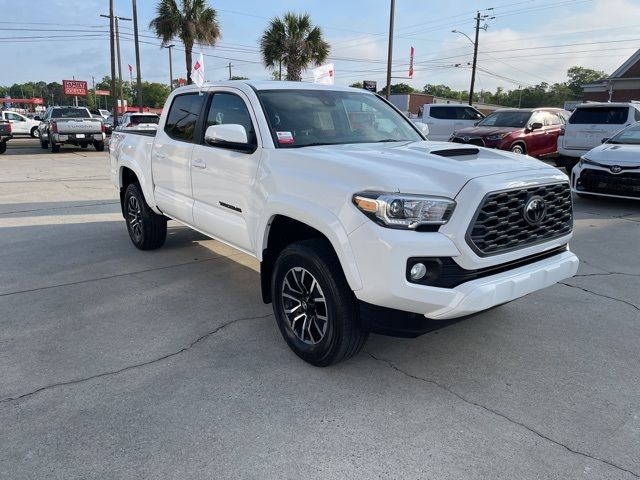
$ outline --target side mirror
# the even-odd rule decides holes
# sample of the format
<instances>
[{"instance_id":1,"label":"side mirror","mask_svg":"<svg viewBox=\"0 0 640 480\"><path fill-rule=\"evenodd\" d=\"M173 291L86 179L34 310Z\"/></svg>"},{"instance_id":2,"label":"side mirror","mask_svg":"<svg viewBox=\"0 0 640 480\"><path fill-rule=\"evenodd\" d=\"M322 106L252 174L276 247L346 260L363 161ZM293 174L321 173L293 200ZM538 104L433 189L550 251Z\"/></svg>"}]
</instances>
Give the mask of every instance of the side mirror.
<instances>
[{"instance_id":1,"label":"side mirror","mask_svg":"<svg viewBox=\"0 0 640 480\"><path fill-rule=\"evenodd\" d=\"M212 125L207 128L205 134L205 142L212 146L224 147L244 151L254 151L257 145L248 144L248 137L244 126L237 124L224 124L220 125Z\"/></svg>"},{"instance_id":2,"label":"side mirror","mask_svg":"<svg viewBox=\"0 0 640 480\"><path fill-rule=\"evenodd\" d=\"M429 126L426 124L422 122L415 122L414 124L422 134L426 137L428 137L429 133Z\"/></svg>"},{"instance_id":3,"label":"side mirror","mask_svg":"<svg viewBox=\"0 0 640 480\"><path fill-rule=\"evenodd\" d=\"M37 116L35 116L32 118L36 121L42 121L41 117L36 115Z\"/></svg>"},{"instance_id":4,"label":"side mirror","mask_svg":"<svg viewBox=\"0 0 640 480\"><path fill-rule=\"evenodd\" d=\"M601 142L603 144L610 140L610 138L606 137L602 139Z\"/></svg>"},{"instance_id":5,"label":"side mirror","mask_svg":"<svg viewBox=\"0 0 640 480\"><path fill-rule=\"evenodd\" d=\"M532 124L531 124L529 128L531 132L532 131L537 130L537 129L541 129L543 126L543 124L539 122L537 122Z\"/></svg>"}]
</instances>

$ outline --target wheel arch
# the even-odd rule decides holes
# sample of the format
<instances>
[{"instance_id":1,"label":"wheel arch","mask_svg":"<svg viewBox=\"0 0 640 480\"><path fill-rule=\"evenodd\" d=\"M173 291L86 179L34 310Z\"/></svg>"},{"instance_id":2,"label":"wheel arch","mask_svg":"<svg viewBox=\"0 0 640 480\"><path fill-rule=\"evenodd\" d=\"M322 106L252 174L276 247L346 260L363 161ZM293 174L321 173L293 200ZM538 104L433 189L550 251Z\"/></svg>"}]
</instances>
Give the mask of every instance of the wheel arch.
<instances>
[{"instance_id":1,"label":"wheel arch","mask_svg":"<svg viewBox=\"0 0 640 480\"><path fill-rule=\"evenodd\" d=\"M260 230L262 234L259 239L257 252L260 262L261 284L262 296L265 303L271 303L271 276L275 262L280 251L288 245L297 241L314 238L323 239L330 245L341 266L349 287L353 290L359 290L362 286L360 277L346 232L336 217L326 210L320 216L311 219L307 216L295 214L291 212L270 214Z\"/></svg>"}]
</instances>

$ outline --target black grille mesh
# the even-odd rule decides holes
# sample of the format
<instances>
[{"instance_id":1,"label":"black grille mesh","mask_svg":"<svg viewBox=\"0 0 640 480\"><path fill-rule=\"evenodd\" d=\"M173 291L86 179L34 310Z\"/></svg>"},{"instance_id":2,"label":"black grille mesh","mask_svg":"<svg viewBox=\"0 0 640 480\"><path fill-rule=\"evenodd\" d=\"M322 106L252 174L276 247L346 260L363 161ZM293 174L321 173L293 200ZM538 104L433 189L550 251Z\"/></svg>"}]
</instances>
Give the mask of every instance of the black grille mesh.
<instances>
[{"instance_id":1,"label":"black grille mesh","mask_svg":"<svg viewBox=\"0 0 640 480\"><path fill-rule=\"evenodd\" d=\"M571 232L572 228L572 208L570 187L566 182L557 184L544 185L489 194L475 216L467 236L467 241L474 250L481 256L488 256L522 248L563 236ZM523 218L523 209L528 199L533 196L539 196L543 198L547 206L546 216L539 224L531 225Z\"/></svg>"},{"instance_id":2,"label":"black grille mesh","mask_svg":"<svg viewBox=\"0 0 640 480\"><path fill-rule=\"evenodd\" d=\"M640 171L636 172L624 172L617 174L613 174L604 171L592 169L583 169L580 175L579 186L583 191L636 197L640 197Z\"/></svg>"}]
</instances>

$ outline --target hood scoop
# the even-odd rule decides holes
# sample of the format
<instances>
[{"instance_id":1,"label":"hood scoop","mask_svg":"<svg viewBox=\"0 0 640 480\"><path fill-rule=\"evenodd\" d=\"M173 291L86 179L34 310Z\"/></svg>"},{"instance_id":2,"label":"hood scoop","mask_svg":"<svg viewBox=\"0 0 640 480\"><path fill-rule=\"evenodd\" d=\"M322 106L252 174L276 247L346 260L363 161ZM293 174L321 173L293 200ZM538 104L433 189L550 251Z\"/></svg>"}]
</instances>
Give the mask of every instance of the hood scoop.
<instances>
[{"instance_id":1,"label":"hood scoop","mask_svg":"<svg viewBox=\"0 0 640 480\"><path fill-rule=\"evenodd\" d=\"M451 149L439 150L432 151L429 153L436 155L444 157L472 156L477 156L480 152L478 148L455 148Z\"/></svg>"}]
</instances>

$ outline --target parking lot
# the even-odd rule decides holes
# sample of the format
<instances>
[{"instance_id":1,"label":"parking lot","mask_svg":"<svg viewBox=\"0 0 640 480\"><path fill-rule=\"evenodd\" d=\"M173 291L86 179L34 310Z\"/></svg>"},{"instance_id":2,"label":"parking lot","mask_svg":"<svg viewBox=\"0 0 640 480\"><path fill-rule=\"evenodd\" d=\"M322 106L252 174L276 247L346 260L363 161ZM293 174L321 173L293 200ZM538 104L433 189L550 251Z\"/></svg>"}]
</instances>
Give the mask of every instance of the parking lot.
<instances>
[{"instance_id":1,"label":"parking lot","mask_svg":"<svg viewBox=\"0 0 640 480\"><path fill-rule=\"evenodd\" d=\"M158 251L138 252L129 240L115 191L108 178L108 154L64 146L60 155L41 150L35 140L13 140L0 161L0 479L168 478L505 479L640 479L640 247L640 202L575 199L575 237L571 246L581 260L580 273L571 280L411 340L372 335L361 354L347 362L327 369L313 368L296 357L281 338L269 306L261 302L257 261L171 221L166 245Z\"/></svg>"}]
</instances>

